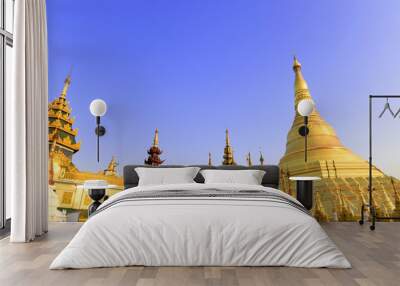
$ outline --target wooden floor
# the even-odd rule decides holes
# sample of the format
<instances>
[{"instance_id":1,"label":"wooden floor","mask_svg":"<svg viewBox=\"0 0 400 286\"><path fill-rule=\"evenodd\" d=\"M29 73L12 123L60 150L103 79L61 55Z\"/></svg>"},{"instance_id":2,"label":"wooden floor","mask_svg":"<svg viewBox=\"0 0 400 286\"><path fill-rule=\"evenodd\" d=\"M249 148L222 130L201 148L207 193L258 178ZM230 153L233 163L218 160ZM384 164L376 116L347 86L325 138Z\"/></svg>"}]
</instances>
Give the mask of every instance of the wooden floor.
<instances>
[{"instance_id":1,"label":"wooden floor","mask_svg":"<svg viewBox=\"0 0 400 286\"><path fill-rule=\"evenodd\" d=\"M310 269L279 267L134 267L91 269L85 270L48 270L48 266L54 258L74 235L82 224L76 223L50 223L50 233L30 244L10 244L7 238L0 241L0 286L35 285L69 286L78 285L138 285L142 286L159 285L175 286L184 285L225 285L229 286L240 285L344 285L348 286L355 285L400 285L400 223L378 223L376 231L371 233L367 225L360 226L356 223L335 223L323 224L324 228L352 263L353 268L348 270L332 269Z\"/></svg>"}]
</instances>

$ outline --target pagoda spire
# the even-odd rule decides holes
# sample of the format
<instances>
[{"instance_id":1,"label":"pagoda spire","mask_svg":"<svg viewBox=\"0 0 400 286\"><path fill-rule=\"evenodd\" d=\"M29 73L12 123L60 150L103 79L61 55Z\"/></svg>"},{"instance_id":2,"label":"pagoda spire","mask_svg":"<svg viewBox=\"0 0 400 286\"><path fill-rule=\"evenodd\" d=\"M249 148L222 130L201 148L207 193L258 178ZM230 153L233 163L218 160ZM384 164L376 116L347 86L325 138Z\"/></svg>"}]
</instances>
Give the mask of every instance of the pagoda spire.
<instances>
[{"instance_id":1,"label":"pagoda spire","mask_svg":"<svg viewBox=\"0 0 400 286\"><path fill-rule=\"evenodd\" d=\"M230 144L230 140L229 133L228 129L226 129L225 135L226 146L225 144L223 159L224 159L222 164L225 165L236 165L233 155L233 150Z\"/></svg>"},{"instance_id":2,"label":"pagoda spire","mask_svg":"<svg viewBox=\"0 0 400 286\"><path fill-rule=\"evenodd\" d=\"M162 154L162 150L160 150L159 145L158 128L157 130L156 128L152 146L148 150L147 152L149 156L148 157L144 162L146 165L157 166L161 165L165 160L161 160L159 156L160 155Z\"/></svg>"},{"instance_id":3,"label":"pagoda spire","mask_svg":"<svg viewBox=\"0 0 400 286\"><path fill-rule=\"evenodd\" d=\"M301 69L301 65L296 56L294 56L293 69L295 76L294 88L295 90L295 108L297 111L297 106L300 101L304 99L312 99L310 92L308 88L308 85L303 76Z\"/></svg>"},{"instance_id":4,"label":"pagoda spire","mask_svg":"<svg viewBox=\"0 0 400 286\"><path fill-rule=\"evenodd\" d=\"M70 160L73 154L79 151L80 147L80 143L76 141L76 138L78 131L77 129L73 129L74 118L71 118L71 114L72 110L69 103L66 99L67 92L71 83L71 75L69 74L65 79L63 88L61 93L59 97L55 98L48 106L48 114L49 152L53 152L57 150L61 150Z\"/></svg>"},{"instance_id":5,"label":"pagoda spire","mask_svg":"<svg viewBox=\"0 0 400 286\"><path fill-rule=\"evenodd\" d=\"M156 128L154 137L153 142L153 147L158 147L159 143L159 137L158 132L159 134L158 129L159 128Z\"/></svg>"},{"instance_id":6,"label":"pagoda spire","mask_svg":"<svg viewBox=\"0 0 400 286\"><path fill-rule=\"evenodd\" d=\"M226 146L230 146L230 141L229 132L227 128L226 131L226 137L225 135L226 139L225 138L226 141Z\"/></svg>"},{"instance_id":7,"label":"pagoda spire","mask_svg":"<svg viewBox=\"0 0 400 286\"><path fill-rule=\"evenodd\" d=\"M64 82L64 86L61 93L60 97L62 98L66 98L67 93L70 85L71 83L71 74L67 74L69 75L67 76Z\"/></svg>"},{"instance_id":8,"label":"pagoda spire","mask_svg":"<svg viewBox=\"0 0 400 286\"><path fill-rule=\"evenodd\" d=\"M263 166L264 164L265 159L264 158L261 150L259 151L260 155L259 160L260 161L260 165Z\"/></svg>"},{"instance_id":9,"label":"pagoda spire","mask_svg":"<svg viewBox=\"0 0 400 286\"><path fill-rule=\"evenodd\" d=\"M249 151L246 157L246 160L249 167L253 165L252 164L251 154Z\"/></svg>"}]
</instances>

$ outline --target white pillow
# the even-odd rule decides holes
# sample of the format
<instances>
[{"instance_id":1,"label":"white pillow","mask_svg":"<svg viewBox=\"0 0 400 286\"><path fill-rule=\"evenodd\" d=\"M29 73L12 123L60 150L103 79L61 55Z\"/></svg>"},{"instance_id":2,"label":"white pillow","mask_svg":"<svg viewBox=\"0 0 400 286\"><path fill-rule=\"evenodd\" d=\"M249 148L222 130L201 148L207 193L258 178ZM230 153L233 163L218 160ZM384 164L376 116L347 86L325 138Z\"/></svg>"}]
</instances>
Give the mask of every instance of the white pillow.
<instances>
[{"instance_id":1,"label":"white pillow","mask_svg":"<svg viewBox=\"0 0 400 286\"><path fill-rule=\"evenodd\" d=\"M219 170L207 169L200 172L204 178L206 184L213 183L219 183L240 184L257 185L261 185L264 176L266 172L261 170Z\"/></svg>"},{"instance_id":2,"label":"white pillow","mask_svg":"<svg viewBox=\"0 0 400 286\"><path fill-rule=\"evenodd\" d=\"M199 167L193 167L171 168L156 168L137 167L135 170L139 177L138 186L153 185L177 184L194 183L194 179L198 173L200 169Z\"/></svg>"}]
</instances>

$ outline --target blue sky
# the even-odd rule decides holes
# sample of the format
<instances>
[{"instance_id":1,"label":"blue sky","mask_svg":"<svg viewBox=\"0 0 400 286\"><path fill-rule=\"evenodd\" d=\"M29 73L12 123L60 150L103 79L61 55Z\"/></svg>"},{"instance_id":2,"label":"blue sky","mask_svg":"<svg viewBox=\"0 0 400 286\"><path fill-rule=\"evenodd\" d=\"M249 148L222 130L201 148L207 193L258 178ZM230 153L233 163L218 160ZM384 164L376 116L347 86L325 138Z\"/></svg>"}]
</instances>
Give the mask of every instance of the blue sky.
<instances>
[{"instance_id":1,"label":"blue sky","mask_svg":"<svg viewBox=\"0 0 400 286\"><path fill-rule=\"evenodd\" d=\"M170 164L199 164L207 162L208 151L212 153L215 165L222 161L225 128L229 128L236 159L239 163L245 163L245 154L250 151L254 157L261 147L268 163L278 163L285 150L286 137L294 116L292 56L296 54L303 66L303 72L321 114L335 129L344 144L361 156L367 159L368 143L368 93L400 93L400 1L305 1L144 1L55 0L47 1L49 42L49 97L53 100L60 92L66 75L73 66L71 89L68 96L76 121L74 127L79 129L78 140L82 141L82 148L73 158L79 169L96 171L105 167L113 154L122 165L129 163L142 163L156 127L160 129L160 145L164 151L163 158ZM398 143L400 139L400 119L387 118L375 122L377 130L374 135L376 164L390 174L400 176ZM101 140L101 163L96 162L94 129L95 121L89 112L89 103L96 98L103 98L110 107L103 121L108 133ZM375 115L379 114L383 102L376 104ZM400 99L393 107L400 108Z\"/></svg>"}]
</instances>

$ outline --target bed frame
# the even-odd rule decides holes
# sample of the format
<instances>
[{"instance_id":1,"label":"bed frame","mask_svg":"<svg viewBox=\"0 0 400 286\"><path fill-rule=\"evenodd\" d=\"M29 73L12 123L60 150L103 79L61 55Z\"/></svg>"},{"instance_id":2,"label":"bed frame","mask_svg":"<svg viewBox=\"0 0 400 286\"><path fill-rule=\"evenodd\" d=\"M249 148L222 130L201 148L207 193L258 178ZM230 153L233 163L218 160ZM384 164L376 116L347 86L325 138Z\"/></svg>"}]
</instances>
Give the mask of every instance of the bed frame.
<instances>
[{"instance_id":1,"label":"bed frame","mask_svg":"<svg viewBox=\"0 0 400 286\"><path fill-rule=\"evenodd\" d=\"M192 166L199 167L202 169L232 170L246 170L250 169L254 170L262 170L267 171L263 178L262 183L263 186L279 189L279 167L275 165L263 165L251 166L229 165L219 166L197 165L190 165ZM163 165L158 167L154 167L146 165L125 165L123 171L124 189L132 188L138 186L139 178L134 168L140 167L157 168L173 168L186 167L182 165ZM194 180L198 183L204 183L204 179L202 175L198 173Z\"/></svg>"}]
</instances>

